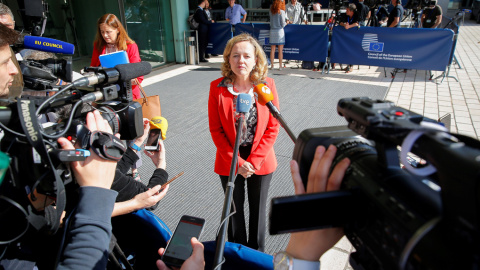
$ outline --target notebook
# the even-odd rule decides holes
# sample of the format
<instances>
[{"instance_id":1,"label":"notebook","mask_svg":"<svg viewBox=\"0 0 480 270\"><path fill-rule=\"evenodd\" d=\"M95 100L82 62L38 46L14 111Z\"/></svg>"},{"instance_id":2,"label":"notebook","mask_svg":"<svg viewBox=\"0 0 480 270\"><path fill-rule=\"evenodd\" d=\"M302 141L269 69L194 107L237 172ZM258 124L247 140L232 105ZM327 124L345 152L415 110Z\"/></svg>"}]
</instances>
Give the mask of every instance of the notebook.
<instances>
[{"instance_id":1,"label":"notebook","mask_svg":"<svg viewBox=\"0 0 480 270\"><path fill-rule=\"evenodd\" d=\"M120 64L125 64L129 63L128 54L124 51L118 51L112 53L100 55L99 58L102 67L107 68L112 68Z\"/></svg>"}]
</instances>

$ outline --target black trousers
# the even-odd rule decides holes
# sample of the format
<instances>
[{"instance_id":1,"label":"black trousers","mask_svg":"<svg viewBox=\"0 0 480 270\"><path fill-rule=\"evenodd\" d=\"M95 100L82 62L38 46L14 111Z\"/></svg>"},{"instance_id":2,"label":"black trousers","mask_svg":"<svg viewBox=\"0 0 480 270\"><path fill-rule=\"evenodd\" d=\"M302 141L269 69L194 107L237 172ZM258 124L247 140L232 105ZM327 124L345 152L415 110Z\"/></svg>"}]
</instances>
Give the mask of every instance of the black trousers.
<instances>
[{"instance_id":1,"label":"black trousers","mask_svg":"<svg viewBox=\"0 0 480 270\"><path fill-rule=\"evenodd\" d=\"M205 59L205 55L208 43L208 26L204 25L205 26L200 26L198 30L199 48L199 58L200 60L204 60Z\"/></svg>"},{"instance_id":2,"label":"black trousers","mask_svg":"<svg viewBox=\"0 0 480 270\"><path fill-rule=\"evenodd\" d=\"M241 244L246 246L263 252L265 248L266 214L268 191L273 174L265 175L253 175L246 179L241 175L238 174L234 182L233 201L236 212L229 220L228 233L228 241ZM245 197L245 182L247 187L247 192L249 207L249 232L247 241L247 235L244 209ZM251 151L251 146L240 147L240 156L246 160ZM226 189L226 185L228 181L228 176L220 176L224 192ZM234 209L233 204L231 209L232 213Z\"/></svg>"}]
</instances>

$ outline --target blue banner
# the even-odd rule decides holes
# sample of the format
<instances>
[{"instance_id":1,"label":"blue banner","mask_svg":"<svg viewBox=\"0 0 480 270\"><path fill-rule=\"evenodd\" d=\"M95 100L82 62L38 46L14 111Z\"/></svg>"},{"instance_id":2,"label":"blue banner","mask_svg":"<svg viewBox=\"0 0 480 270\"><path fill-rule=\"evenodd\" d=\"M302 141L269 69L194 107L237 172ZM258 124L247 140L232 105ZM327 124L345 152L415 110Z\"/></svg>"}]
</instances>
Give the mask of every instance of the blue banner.
<instances>
[{"instance_id":1,"label":"blue banner","mask_svg":"<svg viewBox=\"0 0 480 270\"><path fill-rule=\"evenodd\" d=\"M324 31L324 26L318 25L291 25L286 26L284 29L285 33L285 43L283 51L283 58L291 60L314 61L324 62L328 54L328 29ZM236 35L246 32L249 33L256 38L263 47L268 58L271 50L269 43L269 24L262 24L237 24L235 32ZM276 57L278 57L278 53L276 53Z\"/></svg>"},{"instance_id":2,"label":"blue banner","mask_svg":"<svg viewBox=\"0 0 480 270\"><path fill-rule=\"evenodd\" d=\"M340 26L333 28L332 38L331 57L331 63L337 63L357 65L365 65L396 68L444 71L449 63L450 56L453 44L453 31L446 29L399 28L390 28L370 27L352 28L348 30Z\"/></svg>"},{"instance_id":3,"label":"blue banner","mask_svg":"<svg viewBox=\"0 0 480 270\"><path fill-rule=\"evenodd\" d=\"M214 23L209 26L209 31L207 48L206 52L212 54L223 54L226 45L228 41L232 38L231 25L228 23Z\"/></svg>"}]
</instances>

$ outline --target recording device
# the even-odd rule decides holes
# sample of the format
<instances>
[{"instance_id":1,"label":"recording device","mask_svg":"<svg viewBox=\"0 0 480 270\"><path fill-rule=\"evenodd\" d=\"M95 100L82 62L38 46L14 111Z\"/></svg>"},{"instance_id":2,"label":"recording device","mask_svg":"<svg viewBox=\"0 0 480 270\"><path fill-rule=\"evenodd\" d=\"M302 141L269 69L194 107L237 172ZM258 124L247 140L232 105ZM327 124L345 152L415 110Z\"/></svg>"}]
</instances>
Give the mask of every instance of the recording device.
<instances>
[{"instance_id":1,"label":"recording device","mask_svg":"<svg viewBox=\"0 0 480 270\"><path fill-rule=\"evenodd\" d=\"M39 91L46 90L58 90L57 81L60 79L66 82L72 82L73 78L72 58L71 57L74 53L74 45L69 43L54 39L36 36L33 36L22 34L17 42L13 47L16 52L23 49L31 49L41 52L37 52L33 51L28 57L28 52L23 60L19 62L20 67L24 80L26 89ZM53 56L49 56L49 58L45 58L45 53L40 53L43 52L59 54L64 55L59 58L53 58Z\"/></svg>"},{"instance_id":2,"label":"recording device","mask_svg":"<svg viewBox=\"0 0 480 270\"><path fill-rule=\"evenodd\" d=\"M345 9L349 4L350 3L349 0L330 0L329 7L336 12L334 13L336 14L340 14L339 11L341 9Z\"/></svg>"},{"instance_id":3,"label":"recording device","mask_svg":"<svg viewBox=\"0 0 480 270\"><path fill-rule=\"evenodd\" d=\"M461 135L449 133L431 120L386 101L363 98L349 98L339 100L337 111L348 121L348 127L330 127L305 130L300 134L292 157L299 163L300 173L305 184L316 146L335 144L338 150L331 168L347 156L351 161L339 191L272 199L270 234L342 226L346 235L357 251L350 256L350 263L354 269L475 269L480 265L479 225L480 189L477 183L480 171L480 141ZM409 151L428 162L420 168L411 168L405 158ZM316 209L314 219L311 209ZM288 220L283 217L288 212Z\"/></svg>"},{"instance_id":4,"label":"recording device","mask_svg":"<svg viewBox=\"0 0 480 270\"><path fill-rule=\"evenodd\" d=\"M161 134L161 130L159 129L150 129L149 133L145 147L145 150L150 151L158 151L159 149L159 138Z\"/></svg>"},{"instance_id":5,"label":"recording device","mask_svg":"<svg viewBox=\"0 0 480 270\"><path fill-rule=\"evenodd\" d=\"M236 109L237 112L235 125L236 129L235 143L233 149L233 155L229 173L228 182L226 186L224 203L221 221L221 226L217 234L215 255L213 264L215 269L221 265L224 258L223 257L225 246L227 230L230 214L230 210L232 203L234 185L234 181L237 175L238 163L239 149L242 137L245 135L243 131L245 126L246 113L248 113L252 105L252 97L248 94L242 93L237 96Z\"/></svg>"},{"instance_id":6,"label":"recording device","mask_svg":"<svg viewBox=\"0 0 480 270\"><path fill-rule=\"evenodd\" d=\"M23 44L24 48L54 53L72 55L74 54L75 48L73 44L58 40L39 36L31 36L27 35L23 37Z\"/></svg>"},{"instance_id":7,"label":"recording device","mask_svg":"<svg viewBox=\"0 0 480 270\"><path fill-rule=\"evenodd\" d=\"M429 0L410 0L412 1L408 1L405 6L405 9L412 9L416 11L419 11L430 5L430 3L433 1Z\"/></svg>"},{"instance_id":8,"label":"recording device","mask_svg":"<svg viewBox=\"0 0 480 270\"><path fill-rule=\"evenodd\" d=\"M185 260L189 258L192 254L193 250L191 243L191 238L194 237L199 238L203 229L205 222L204 218L201 218L184 215L181 218L178 224L172 237L169 242L161 259L167 266L174 267L181 267Z\"/></svg>"},{"instance_id":9,"label":"recording device","mask_svg":"<svg viewBox=\"0 0 480 270\"><path fill-rule=\"evenodd\" d=\"M72 62L71 58L57 59L49 58L42 60L24 60L19 63L25 84L25 88L32 90L49 90L57 88L58 91L57 81L60 79L66 82L71 82L73 75Z\"/></svg>"},{"instance_id":10,"label":"recording device","mask_svg":"<svg viewBox=\"0 0 480 270\"><path fill-rule=\"evenodd\" d=\"M364 3L367 6L372 9L372 8L375 9L379 7L380 6L386 5L390 4L390 0L365 0Z\"/></svg>"},{"instance_id":11,"label":"recording device","mask_svg":"<svg viewBox=\"0 0 480 270\"><path fill-rule=\"evenodd\" d=\"M50 97L35 97L21 98L16 102L0 108L0 127L3 131L4 135L1 141L1 151L7 153L11 160L9 171L0 187L0 196L7 197L18 211L2 212L1 218L15 223L21 215L10 216L9 213L25 213L22 220L26 220L38 230L44 230L51 233L57 231L59 224L45 223L45 217L28 210L29 203L26 199L27 195L35 200L34 191L56 199L55 221L59 221L66 204L66 187L75 182L69 167L69 161L83 160L90 154L86 150L90 149L102 158L118 161L126 149L125 145L113 135L101 132L90 132L86 126L86 113L97 108L112 128L113 133L120 133L122 139L133 139L143 135L143 121L141 104L131 100L131 76L148 74L152 68L149 63L124 64L108 70L100 68L93 70L90 78L83 78L68 85L62 86L56 94ZM75 151L62 151L57 142L58 137L70 138L81 146ZM39 117L47 115L58 119L43 124L38 121ZM0 239L16 239L21 236L2 237L9 232L1 231ZM74 196L67 202L75 204Z\"/></svg>"}]
</instances>

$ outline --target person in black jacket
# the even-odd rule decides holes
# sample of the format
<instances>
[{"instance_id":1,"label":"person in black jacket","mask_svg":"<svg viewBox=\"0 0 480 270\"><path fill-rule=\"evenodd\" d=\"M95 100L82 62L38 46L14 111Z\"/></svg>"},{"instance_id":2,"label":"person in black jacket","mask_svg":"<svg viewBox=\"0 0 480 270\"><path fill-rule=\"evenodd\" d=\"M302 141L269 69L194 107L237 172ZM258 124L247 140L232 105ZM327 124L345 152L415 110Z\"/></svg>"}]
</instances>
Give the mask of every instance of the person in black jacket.
<instances>
[{"instance_id":1,"label":"person in black jacket","mask_svg":"<svg viewBox=\"0 0 480 270\"><path fill-rule=\"evenodd\" d=\"M366 22L370 17L370 12L369 7L364 4L364 0L359 0L358 3L355 4L356 6L357 11L359 20L359 25L362 26L366 26Z\"/></svg>"},{"instance_id":2,"label":"person in black jacket","mask_svg":"<svg viewBox=\"0 0 480 270\"><path fill-rule=\"evenodd\" d=\"M208 42L208 34L209 26L213 21L209 21L204 9L205 8L207 4L207 0L198 0L199 4L198 7L195 12L194 17L195 21L199 23L198 29L199 55L200 62L207 62L209 61L205 59L205 55Z\"/></svg>"},{"instance_id":3,"label":"person in black jacket","mask_svg":"<svg viewBox=\"0 0 480 270\"><path fill-rule=\"evenodd\" d=\"M127 174L132 165L138 160L137 150L133 148L141 148L145 140L148 136L150 125L148 119L144 119L144 135L135 139L134 143L137 147L130 145L117 165L114 180L111 189L118 192L114 209L112 216L116 216L129 213L141 209L146 208L149 210L153 210L157 207L158 203L166 194L168 190L168 185L160 192L160 186L167 182L168 176L166 169L165 148L162 140L159 140L160 147L158 151L143 151L149 157L150 157L156 168L147 185L133 179L133 177Z\"/></svg>"}]
</instances>

